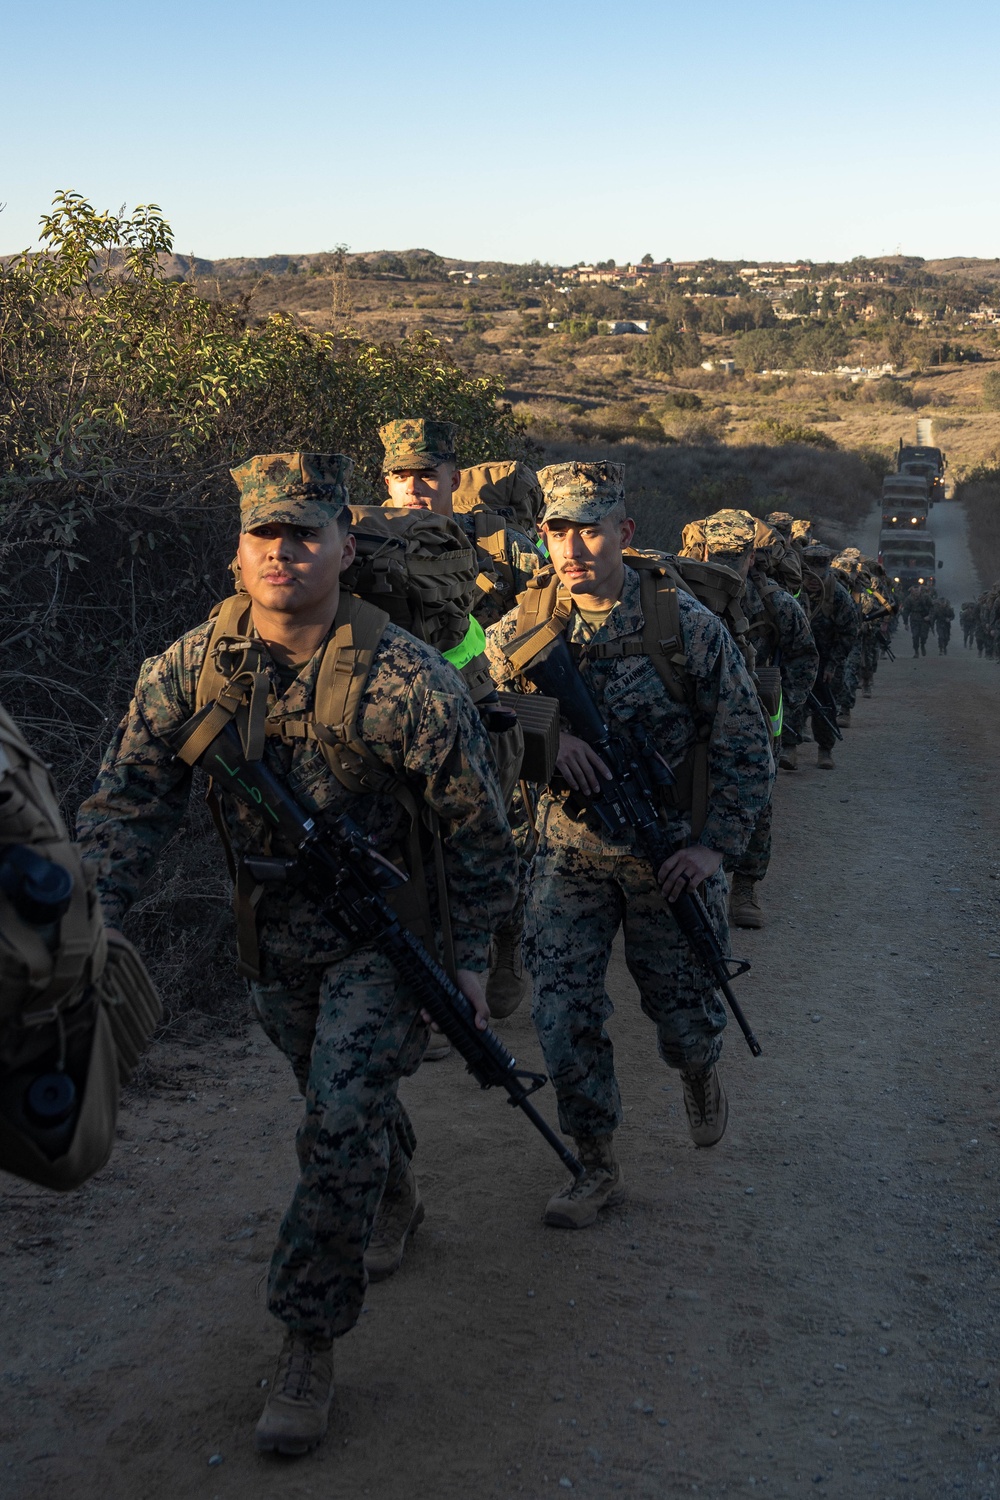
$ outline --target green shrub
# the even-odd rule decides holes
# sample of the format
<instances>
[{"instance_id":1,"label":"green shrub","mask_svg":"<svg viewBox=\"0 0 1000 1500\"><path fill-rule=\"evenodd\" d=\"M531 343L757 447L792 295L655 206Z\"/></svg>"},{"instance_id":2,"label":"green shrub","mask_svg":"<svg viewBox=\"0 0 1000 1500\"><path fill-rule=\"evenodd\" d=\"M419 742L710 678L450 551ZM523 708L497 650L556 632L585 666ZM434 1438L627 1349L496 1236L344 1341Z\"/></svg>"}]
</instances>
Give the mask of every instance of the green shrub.
<instances>
[{"instance_id":1,"label":"green shrub","mask_svg":"<svg viewBox=\"0 0 1000 1500\"><path fill-rule=\"evenodd\" d=\"M982 389L982 403L985 409L992 411L1000 410L1000 371L993 371L987 373L984 378Z\"/></svg>"},{"instance_id":2,"label":"green shrub","mask_svg":"<svg viewBox=\"0 0 1000 1500\"><path fill-rule=\"evenodd\" d=\"M98 213L77 194L63 193L41 226L45 253L0 265L0 553L6 582L0 607L0 639L6 643L0 694L31 730L69 789L90 778L96 749L123 708L140 660L201 619L222 590L238 518L229 468L254 453L301 449L350 453L356 462L355 494L370 499L380 492L379 424L396 415L424 414L457 422L462 462L521 455L524 438L496 379L470 377L427 335L380 346L348 334L313 334L282 314L253 325L245 304L203 298L189 283L160 278L158 257L172 246L169 226L154 205L125 216Z\"/></svg>"},{"instance_id":3,"label":"green shrub","mask_svg":"<svg viewBox=\"0 0 1000 1500\"><path fill-rule=\"evenodd\" d=\"M800 424L782 422L776 419L764 418L753 424L751 430L754 440L760 443L771 445L801 444L824 449L836 449L836 444L833 439L818 429Z\"/></svg>"}]
</instances>

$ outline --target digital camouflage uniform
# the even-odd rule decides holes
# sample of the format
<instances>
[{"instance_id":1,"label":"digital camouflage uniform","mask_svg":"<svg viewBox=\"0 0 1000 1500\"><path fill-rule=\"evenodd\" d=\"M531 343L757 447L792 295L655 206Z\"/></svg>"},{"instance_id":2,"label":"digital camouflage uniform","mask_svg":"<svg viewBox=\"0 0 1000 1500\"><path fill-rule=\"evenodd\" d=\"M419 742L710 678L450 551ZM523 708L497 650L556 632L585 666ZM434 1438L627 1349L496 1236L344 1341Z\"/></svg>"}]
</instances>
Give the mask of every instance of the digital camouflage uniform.
<instances>
[{"instance_id":1,"label":"digital camouflage uniform","mask_svg":"<svg viewBox=\"0 0 1000 1500\"><path fill-rule=\"evenodd\" d=\"M755 651L757 667L778 666L781 674L783 719L800 716L816 677L819 655L805 610L785 589L775 588L764 575L755 576L753 569L748 579L742 607L750 623L749 637ZM734 869L754 881L761 881L766 875L771 855L772 804L770 799L743 854L735 863ZM762 590L768 590L765 603Z\"/></svg>"},{"instance_id":2,"label":"digital camouflage uniform","mask_svg":"<svg viewBox=\"0 0 1000 1500\"><path fill-rule=\"evenodd\" d=\"M802 598L819 656L815 692L817 698L827 706L831 719L835 716L837 705L842 697L845 665L857 640L860 628L860 614L851 597L831 572L832 549L814 542L802 552L804 572L822 583L819 593L811 593L804 584ZM831 751L835 742L833 730L814 712L811 721L812 734L821 751ZM800 741L805 715L804 707L793 714L790 728Z\"/></svg>"},{"instance_id":3,"label":"digital camouflage uniform","mask_svg":"<svg viewBox=\"0 0 1000 1500\"><path fill-rule=\"evenodd\" d=\"M977 607L974 601L967 601L962 604L959 617L963 636L963 648L969 648L973 643L975 631L976 611Z\"/></svg>"},{"instance_id":4,"label":"digital camouflage uniform","mask_svg":"<svg viewBox=\"0 0 1000 1500\"><path fill-rule=\"evenodd\" d=\"M934 591L918 585L910 591L908 598L909 608L908 613L914 656L926 655L926 646L929 635L935 604Z\"/></svg>"},{"instance_id":5,"label":"digital camouflage uniform","mask_svg":"<svg viewBox=\"0 0 1000 1500\"><path fill-rule=\"evenodd\" d=\"M435 468L444 463L457 466L458 461L455 443L458 429L456 424L420 418L392 420L379 429L385 451L382 469L383 475L399 472ZM514 600L541 565L541 554L530 538L503 517L497 517L504 533L506 561L512 575L487 578L492 571L489 559L484 556L484 591L473 610L474 616L484 628L500 619L513 605ZM464 531L473 549L478 552L474 511L454 511L454 518ZM388 507L394 503L390 496L382 503Z\"/></svg>"},{"instance_id":6,"label":"digital camouflage uniform","mask_svg":"<svg viewBox=\"0 0 1000 1500\"><path fill-rule=\"evenodd\" d=\"M604 981L617 928L624 926L626 963L639 988L642 1009L656 1027L660 1055L671 1068L708 1069L719 1056L726 1015L712 984L689 954L646 861L635 853L632 838L612 843L563 811L563 796L545 788L538 803L539 843L530 891L534 930L535 1024L557 1094L561 1127L576 1138L608 1138L623 1117L607 1023L613 1009ZM709 727L710 803L700 842L730 858L738 858L770 793L773 771L768 735L746 667L720 620L690 596L678 593L682 648L691 691L690 705L674 703L649 657L636 655L590 658L587 647L637 635L643 625L638 574L626 565L622 595L603 624L593 631L574 607L565 632L586 683L613 730L638 752L648 739L671 766L677 767L698 736L698 725ZM550 513L584 522L610 513L621 478L600 479L621 465L560 464L543 473ZM516 637L516 611L489 631L487 650L497 682L514 690L524 689L503 652ZM704 898L722 943L728 945L725 877L720 869L705 885ZM668 826L678 846L691 839L689 814L672 809Z\"/></svg>"},{"instance_id":7,"label":"digital camouflage uniform","mask_svg":"<svg viewBox=\"0 0 1000 1500\"><path fill-rule=\"evenodd\" d=\"M383 1190L405 1173L414 1145L412 1128L396 1093L399 1079L417 1069L429 1034L415 998L398 980L390 962L370 947L349 951L306 891L293 880L266 888L257 910L261 971L250 987L253 1005L269 1038L288 1056L306 1104L297 1137L300 1176L271 1261L269 1308L292 1332L326 1339L347 1332L359 1317L366 1289L363 1254ZM437 652L389 624L377 649L358 713L359 736L373 756L443 820L457 965L479 972L486 967L491 925L504 918L515 896L516 863L486 736L461 678ZM79 810L79 838L99 868L98 883L109 925L118 925L186 811L193 772L169 751L165 738L190 718L212 625L203 623L143 665L132 703L105 756L92 794ZM406 825L399 803L390 795L352 794L334 777L315 739L267 737L262 759L316 817L347 812L388 856L398 859ZM302 458L305 478L330 472L332 455L283 455L254 460L233 473L244 489L243 528L293 516L297 524L325 524L338 513L347 497L316 501L324 521L303 521L303 504L283 509L272 497L283 481L275 459ZM311 710L322 648L294 675L269 660L269 719L301 719ZM236 857L263 849L261 821L249 809L224 797L221 808Z\"/></svg>"},{"instance_id":8,"label":"digital camouflage uniform","mask_svg":"<svg viewBox=\"0 0 1000 1500\"><path fill-rule=\"evenodd\" d=\"M455 511L449 497L449 512L464 532L478 560L480 569L472 615L482 629L501 619L542 563L542 556L531 540L499 515L490 531L503 536L503 555L500 564L478 540L476 514L470 511ZM525 880L534 849L533 825L525 805L519 780L509 791L507 812L522 868L521 893L507 924L495 932L488 997L495 1015L506 1016L520 1001L515 997L527 987L521 966L520 944L523 931ZM401 418L388 422L379 431L384 448L383 475L436 468L443 463L457 467L457 424L422 418ZM390 507L395 503L391 494L383 503Z\"/></svg>"},{"instance_id":9,"label":"digital camouflage uniform","mask_svg":"<svg viewBox=\"0 0 1000 1500\"><path fill-rule=\"evenodd\" d=\"M954 609L949 600L940 596L935 599L932 619L938 642L939 654L947 654L947 648L950 640L951 624L955 617Z\"/></svg>"},{"instance_id":10,"label":"digital camouflage uniform","mask_svg":"<svg viewBox=\"0 0 1000 1500\"><path fill-rule=\"evenodd\" d=\"M753 570L747 578L739 604L749 626L745 638L752 649L754 669L777 666L782 676L782 713L803 703L815 679L818 655L804 611L786 591L776 586L760 568L755 581ZM770 559L770 553L785 545L773 528L764 531L747 511L728 509L707 517L703 523L705 560L740 570L746 566L747 553L755 549L759 529L772 546L761 550L761 563ZM750 839L740 858L726 861L726 869L755 883L765 879L772 851L773 803L770 798L758 816Z\"/></svg>"},{"instance_id":11,"label":"digital camouflage uniform","mask_svg":"<svg viewBox=\"0 0 1000 1500\"><path fill-rule=\"evenodd\" d=\"M845 664L843 690L837 704L841 711L850 712L854 707L859 686L863 686L869 696L878 661L878 640L879 626L888 605L887 588L885 596L875 588L875 578L858 548L847 548L832 560L832 571L852 599L858 613L859 635Z\"/></svg>"}]
</instances>

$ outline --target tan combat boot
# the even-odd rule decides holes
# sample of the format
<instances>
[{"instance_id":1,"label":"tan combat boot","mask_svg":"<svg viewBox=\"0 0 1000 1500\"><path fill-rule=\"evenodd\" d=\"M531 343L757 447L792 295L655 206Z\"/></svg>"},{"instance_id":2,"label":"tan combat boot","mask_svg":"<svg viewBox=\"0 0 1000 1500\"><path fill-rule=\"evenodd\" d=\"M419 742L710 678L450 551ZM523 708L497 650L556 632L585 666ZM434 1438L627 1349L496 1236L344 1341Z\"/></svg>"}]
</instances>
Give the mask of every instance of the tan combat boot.
<instances>
[{"instance_id":1,"label":"tan combat boot","mask_svg":"<svg viewBox=\"0 0 1000 1500\"><path fill-rule=\"evenodd\" d=\"M778 762L779 767L789 771L793 771L797 770L797 746L792 745L787 747L782 747L779 753Z\"/></svg>"},{"instance_id":2,"label":"tan combat boot","mask_svg":"<svg viewBox=\"0 0 1000 1500\"><path fill-rule=\"evenodd\" d=\"M625 1189L620 1167L615 1156L612 1136L577 1138L577 1155L586 1169L585 1176L563 1186L548 1201L543 1220L549 1226L580 1229L594 1224L601 1209L619 1204L625 1199Z\"/></svg>"},{"instance_id":3,"label":"tan combat boot","mask_svg":"<svg viewBox=\"0 0 1000 1500\"><path fill-rule=\"evenodd\" d=\"M408 1238L423 1221L425 1214L412 1164L408 1163L405 1174L391 1192L386 1192L380 1202L372 1232L364 1257L365 1268L371 1281L380 1281L393 1275L400 1268Z\"/></svg>"},{"instance_id":4,"label":"tan combat boot","mask_svg":"<svg viewBox=\"0 0 1000 1500\"><path fill-rule=\"evenodd\" d=\"M831 750L819 746L817 754L817 768L831 770L835 768L833 757Z\"/></svg>"},{"instance_id":5,"label":"tan combat boot","mask_svg":"<svg viewBox=\"0 0 1000 1500\"><path fill-rule=\"evenodd\" d=\"M530 996L532 987L531 977L524 966L522 946L523 925L504 929L494 935L491 953L491 963L485 991L491 1016L500 1019L508 1017Z\"/></svg>"},{"instance_id":6,"label":"tan combat boot","mask_svg":"<svg viewBox=\"0 0 1000 1500\"><path fill-rule=\"evenodd\" d=\"M681 1072L685 1107L691 1136L697 1146L708 1147L717 1143L725 1132L728 1119L728 1099L716 1065L706 1070Z\"/></svg>"},{"instance_id":7,"label":"tan combat boot","mask_svg":"<svg viewBox=\"0 0 1000 1500\"><path fill-rule=\"evenodd\" d=\"M733 924L739 927L758 929L765 925L765 921L757 894L757 884L746 874L735 872L732 878L732 886L730 898L730 917Z\"/></svg>"},{"instance_id":8,"label":"tan combat boot","mask_svg":"<svg viewBox=\"0 0 1000 1500\"><path fill-rule=\"evenodd\" d=\"M333 1364L332 1343L289 1332L286 1337L269 1394L255 1433L255 1446L258 1451L294 1455L306 1454L321 1441L327 1431L329 1411L333 1395Z\"/></svg>"},{"instance_id":9,"label":"tan combat boot","mask_svg":"<svg viewBox=\"0 0 1000 1500\"><path fill-rule=\"evenodd\" d=\"M451 1043L443 1032L431 1030L422 1059L423 1062L442 1060L450 1055L452 1050Z\"/></svg>"},{"instance_id":10,"label":"tan combat boot","mask_svg":"<svg viewBox=\"0 0 1000 1500\"><path fill-rule=\"evenodd\" d=\"M836 719L837 726L842 728L846 727L850 727L851 721L851 711L848 709L837 712Z\"/></svg>"}]
</instances>

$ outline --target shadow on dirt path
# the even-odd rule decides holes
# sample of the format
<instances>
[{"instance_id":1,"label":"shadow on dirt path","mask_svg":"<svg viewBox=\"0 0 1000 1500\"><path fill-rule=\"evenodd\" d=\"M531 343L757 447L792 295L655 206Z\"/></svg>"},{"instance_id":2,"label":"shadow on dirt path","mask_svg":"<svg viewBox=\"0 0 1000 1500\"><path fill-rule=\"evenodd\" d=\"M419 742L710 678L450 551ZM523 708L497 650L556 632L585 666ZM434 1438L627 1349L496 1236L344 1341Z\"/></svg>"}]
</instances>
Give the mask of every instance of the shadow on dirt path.
<instances>
[{"instance_id":1,"label":"shadow on dirt path","mask_svg":"<svg viewBox=\"0 0 1000 1500\"><path fill-rule=\"evenodd\" d=\"M732 1025L723 1062L732 1105L730 1131L717 1149L697 1152L688 1141L677 1080L661 1064L620 960L612 974L613 1028L628 1119L619 1137L630 1199L589 1232L544 1230L540 1211L560 1176L556 1161L501 1098L479 1094L455 1060L424 1068L406 1092L421 1137L417 1163L429 1214L398 1277L371 1289L365 1316L337 1350L338 1394L330 1440L310 1458L280 1464L255 1457L250 1438L278 1341L262 1304L267 1255L290 1185L297 1102L287 1065L260 1039L156 1051L156 1087L127 1106L113 1164L87 1189L61 1200L6 1179L0 1201L4 1285L0 1492L9 1500L244 1500L297 1499L462 1500L474 1497L754 1495L861 1497L996 1495L1000 1474L995 1343L998 1089L994 1009L1000 958L995 768L1000 669L960 649L913 662L897 634L898 662L881 666L874 700L860 702L833 775L806 766L779 781L775 867L764 889L769 926L735 941L755 967L739 989L766 1051L754 1062ZM519 1014L504 1029L515 1051L537 1060L529 1019Z\"/></svg>"}]
</instances>

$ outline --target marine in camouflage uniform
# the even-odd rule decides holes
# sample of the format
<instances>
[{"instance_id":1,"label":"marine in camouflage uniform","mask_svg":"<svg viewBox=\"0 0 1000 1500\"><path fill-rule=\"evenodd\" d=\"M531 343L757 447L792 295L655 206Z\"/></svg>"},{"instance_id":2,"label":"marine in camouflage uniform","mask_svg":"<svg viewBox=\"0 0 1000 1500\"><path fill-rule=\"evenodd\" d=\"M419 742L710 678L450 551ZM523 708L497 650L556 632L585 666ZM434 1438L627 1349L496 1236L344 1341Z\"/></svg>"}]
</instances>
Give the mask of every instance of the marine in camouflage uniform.
<instances>
[{"instance_id":1,"label":"marine in camouflage uniform","mask_svg":"<svg viewBox=\"0 0 1000 1500\"><path fill-rule=\"evenodd\" d=\"M856 642L860 627L858 611L850 596L831 573L832 549L820 543L812 543L802 551L803 571L803 599L819 655L819 663L814 693L823 705L829 718L834 719L842 690L845 665ZM834 769L832 751L835 739L832 728L813 711L811 728L817 747L817 766L823 769ZM792 715L791 730L800 742L805 713L804 708Z\"/></svg>"},{"instance_id":2,"label":"marine in camouflage uniform","mask_svg":"<svg viewBox=\"0 0 1000 1500\"><path fill-rule=\"evenodd\" d=\"M724 510L705 519L705 560L727 566L746 578L740 606L748 622L747 638L753 651L755 669L778 667L781 680L781 716L803 706L816 678L818 653L805 612L792 596L774 582L765 571L766 563L778 561L772 554L784 546L778 535L770 531L771 547L756 549L758 525L748 511ZM732 876L730 918L735 926L758 928L765 924L756 886L766 877L771 857L773 804L770 798L758 816L749 842L739 858L725 863ZM794 753L783 760L794 770Z\"/></svg>"},{"instance_id":3,"label":"marine in camouflage uniform","mask_svg":"<svg viewBox=\"0 0 1000 1500\"><path fill-rule=\"evenodd\" d=\"M568 609L565 636L603 716L640 758L654 749L675 769L689 762L700 733L707 735L709 786L707 816L694 841L689 799L666 810L677 853L655 876L629 836L613 842L566 812L566 793L546 787L538 800L539 843L530 894L534 917L535 1024L558 1098L560 1126L574 1137L588 1174L555 1194L545 1211L548 1224L579 1228L595 1221L599 1209L622 1200L624 1190L612 1140L623 1115L607 1023L613 1008L605 986L613 939L624 924L626 962L639 988L642 1009L655 1026L660 1057L681 1073L689 1125L697 1145L712 1145L725 1129L727 1106L717 1067L726 1016L715 990L687 949L663 899L658 880L670 896L689 880L704 885L704 898L723 944L728 943L723 857L739 858L769 797L773 774L769 737L749 675L721 620L688 595L677 592L683 671L690 695L684 704L672 699L651 657L621 650L623 643L634 646L644 623L639 575L621 559L635 528L625 517L622 465L597 463L558 463L539 472L546 498L543 529ZM507 657L519 630L516 610L489 631L487 650L497 682L514 690L531 690ZM566 731L560 736L559 770L569 785L597 784L598 769L584 744Z\"/></svg>"},{"instance_id":4,"label":"marine in camouflage uniform","mask_svg":"<svg viewBox=\"0 0 1000 1500\"><path fill-rule=\"evenodd\" d=\"M502 618L544 561L536 545L526 534L498 515L504 537L505 568L490 570L491 559L478 544L475 511L454 509L454 495L462 481L455 444L458 428L454 423L417 418L393 420L379 429L384 448L383 473L390 491L384 505L426 509L452 518L463 528L472 548L478 552L484 565L480 598L472 612L484 628Z\"/></svg>"},{"instance_id":5,"label":"marine in camouflage uniform","mask_svg":"<svg viewBox=\"0 0 1000 1500\"><path fill-rule=\"evenodd\" d=\"M428 510L452 518L462 527L480 561L479 598L472 612L479 628L500 620L542 564L541 553L527 536L498 517L496 530L503 532L503 560L499 565L478 542L476 512L455 512L453 499L462 479L455 445L457 424L423 418L402 418L388 422L379 431L384 448L383 473L388 492L384 505ZM493 934L487 995L493 1015L507 1018L530 994L530 977L523 959L524 889L533 849L532 826L518 785L514 787L508 813L522 865L522 896L507 922ZM437 1060L449 1054L447 1039L434 1037L428 1047L427 1060Z\"/></svg>"},{"instance_id":6,"label":"marine in camouflage uniform","mask_svg":"<svg viewBox=\"0 0 1000 1500\"><path fill-rule=\"evenodd\" d=\"M989 594L985 592L976 600L976 610L974 626L974 633L978 656L992 655L992 648L989 636L988 618L989 614Z\"/></svg>"},{"instance_id":7,"label":"marine in camouflage uniform","mask_svg":"<svg viewBox=\"0 0 1000 1500\"><path fill-rule=\"evenodd\" d=\"M325 1432L332 1374L331 1341L354 1327L363 1306L367 1280L364 1257L377 1214L405 1213L407 1232L423 1216L412 1168L414 1133L397 1093L399 1079L417 1069L429 1034L417 1001L382 954L368 946L351 950L322 917L319 906L293 877L289 883L266 887L255 912L260 969L249 985L252 1003L267 1035L289 1059L306 1105L296 1139L300 1177L282 1223L270 1270L267 1305L287 1329L286 1345L257 1436L258 1448L296 1453L314 1445ZM408 824L399 802L387 793L352 794L333 774L317 740L283 732L282 725L310 720L318 671L339 597L336 568L348 565L354 545L344 520L350 460L337 455L262 455L232 472L242 491L240 561L260 635L267 642L268 720L279 732L266 737L262 759L319 821L347 812L385 854L398 859ZM457 966L465 975L486 968L490 928L506 916L516 893L516 862L487 738L463 681L437 652L389 623L375 653L358 712L358 736L377 763L444 824L443 856L449 884ZM144 663L130 707L107 750L92 794L81 807L77 829L87 857L98 865L98 886L109 925L118 925L186 812L194 773L168 749L168 737L190 719L213 625L205 623ZM309 588L308 550L339 547L314 603L317 643L307 660L293 660L277 642L275 615L294 589ZM222 812L235 860L267 850L261 820L245 806L222 797ZM287 580L281 604L270 603Z\"/></svg>"},{"instance_id":8,"label":"marine in camouflage uniform","mask_svg":"<svg viewBox=\"0 0 1000 1500\"><path fill-rule=\"evenodd\" d=\"M932 615L932 622L938 639L939 654L947 654L947 649L950 639L952 621L955 617L954 609L949 600L942 596L937 596L935 600Z\"/></svg>"},{"instance_id":9,"label":"marine in camouflage uniform","mask_svg":"<svg viewBox=\"0 0 1000 1500\"><path fill-rule=\"evenodd\" d=\"M963 649L969 648L974 642L976 614L977 607L975 601L967 601L962 604L959 617L963 636Z\"/></svg>"},{"instance_id":10,"label":"marine in camouflage uniform","mask_svg":"<svg viewBox=\"0 0 1000 1500\"><path fill-rule=\"evenodd\" d=\"M919 585L910 590L908 597L908 614L914 657L926 656L926 646L929 635L935 603L935 590Z\"/></svg>"},{"instance_id":11,"label":"marine in camouflage uniform","mask_svg":"<svg viewBox=\"0 0 1000 1500\"><path fill-rule=\"evenodd\" d=\"M887 643L899 610L892 586L882 565L875 559L862 557L861 564L867 579L865 593L873 602L863 613L862 644L860 674L863 697L871 697L880 657L882 643Z\"/></svg>"},{"instance_id":12,"label":"marine in camouflage uniform","mask_svg":"<svg viewBox=\"0 0 1000 1500\"><path fill-rule=\"evenodd\" d=\"M832 560L832 571L852 599L858 614L859 634L844 668L843 690L838 701L838 724L845 726L849 724L860 684L864 697L870 697L878 656L878 632L882 620L887 618L886 611L892 608L887 585L884 593L876 587L876 581L869 564L857 548L846 548Z\"/></svg>"}]
</instances>

